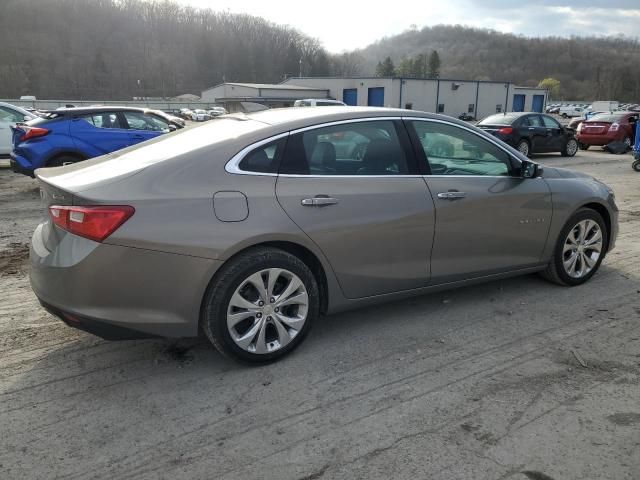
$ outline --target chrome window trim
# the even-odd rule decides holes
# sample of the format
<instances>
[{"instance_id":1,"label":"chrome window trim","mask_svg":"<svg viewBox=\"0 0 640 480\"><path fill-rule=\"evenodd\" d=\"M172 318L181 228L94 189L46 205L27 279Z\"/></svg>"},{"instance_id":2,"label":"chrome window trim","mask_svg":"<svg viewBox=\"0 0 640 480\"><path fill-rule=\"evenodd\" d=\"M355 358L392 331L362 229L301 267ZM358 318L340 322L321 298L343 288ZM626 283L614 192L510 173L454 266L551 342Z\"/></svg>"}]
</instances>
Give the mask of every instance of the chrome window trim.
<instances>
[{"instance_id":1,"label":"chrome window trim","mask_svg":"<svg viewBox=\"0 0 640 480\"><path fill-rule=\"evenodd\" d=\"M474 130L462 125L443 120L423 117L414 117L386 116L384 117L370 117L333 121L300 128L272 136L249 145L233 156L225 165L225 171L230 174L275 177L279 176L289 178L424 178L437 177L480 178L519 178L508 175L504 176L476 175L428 175L424 174L406 175L318 175L296 174L282 174L240 170L239 165L246 155L261 146L291 135L322 128L344 124L375 121L420 121L440 123L463 129L493 144L512 158L519 159L492 139L478 134Z\"/></svg>"},{"instance_id":2,"label":"chrome window trim","mask_svg":"<svg viewBox=\"0 0 640 480\"><path fill-rule=\"evenodd\" d=\"M260 176L268 176L275 177L279 175L276 173L259 172L240 170L239 165L246 155L263 145L270 143L289 136L291 132L285 132L262 140L249 145L233 156L225 165L225 171L232 174Z\"/></svg>"}]
</instances>

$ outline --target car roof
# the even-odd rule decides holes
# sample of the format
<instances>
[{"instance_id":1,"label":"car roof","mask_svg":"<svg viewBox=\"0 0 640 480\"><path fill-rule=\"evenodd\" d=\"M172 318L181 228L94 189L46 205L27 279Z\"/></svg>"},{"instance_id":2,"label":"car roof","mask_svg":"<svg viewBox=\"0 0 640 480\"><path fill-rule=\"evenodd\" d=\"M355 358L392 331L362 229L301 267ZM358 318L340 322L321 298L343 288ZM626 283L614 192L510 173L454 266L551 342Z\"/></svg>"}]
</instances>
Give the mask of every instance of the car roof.
<instances>
[{"instance_id":1,"label":"car roof","mask_svg":"<svg viewBox=\"0 0 640 480\"><path fill-rule=\"evenodd\" d=\"M64 108L53 110L46 110L47 113L58 113L62 115L72 115L90 113L110 112L115 111L130 111L143 112L148 111L148 109L139 107L115 106L94 106L90 107L82 107Z\"/></svg>"}]
</instances>

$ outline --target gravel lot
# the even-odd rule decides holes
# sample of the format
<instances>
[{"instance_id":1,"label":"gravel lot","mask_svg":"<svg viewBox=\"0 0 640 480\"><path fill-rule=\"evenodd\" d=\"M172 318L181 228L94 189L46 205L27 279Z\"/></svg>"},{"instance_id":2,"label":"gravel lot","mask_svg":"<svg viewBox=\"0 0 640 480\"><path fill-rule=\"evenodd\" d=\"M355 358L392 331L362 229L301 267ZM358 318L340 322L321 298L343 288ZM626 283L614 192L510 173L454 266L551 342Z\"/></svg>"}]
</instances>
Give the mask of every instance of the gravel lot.
<instances>
[{"instance_id":1,"label":"gravel lot","mask_svg":"<svg viewBox=\"0 0 640 480\"><path fill-rule=\"evenodd\" d=\"M613 156L594 149L567 160L551 154L537 159L552 166L567 166L597 176L615 189L621 211L619 244L590 283L574 289L557 287L531 276L464 288L322 319L300 349L277 364L248 368L223 359L204 340L108 342L69 328L40 309L28 285L26 257L29 238L41 214L36 181L1 169L0 177L0 479L35 478L370 479L640 479L640 303L640 175L630 170L631 155Z\"/></svg>"}]
</instances>

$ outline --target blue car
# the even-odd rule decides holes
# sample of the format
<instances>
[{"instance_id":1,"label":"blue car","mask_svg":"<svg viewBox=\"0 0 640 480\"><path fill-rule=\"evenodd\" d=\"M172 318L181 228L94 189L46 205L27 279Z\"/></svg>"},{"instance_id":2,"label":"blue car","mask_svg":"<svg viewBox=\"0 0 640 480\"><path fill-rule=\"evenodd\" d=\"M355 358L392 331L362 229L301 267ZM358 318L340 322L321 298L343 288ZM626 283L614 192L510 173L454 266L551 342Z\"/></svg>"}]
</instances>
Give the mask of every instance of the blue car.
<instances>
[{"instance_id":1,"label":"blue car","mask_svg":"<svg viewBox=\"0 0 640 480\"><path fill-rule=\"evenodd\" d=\"M13 171L33 177L36 168L62 166L105 154L136 144L183 127L156 113L145 109L122 107L85 107L63 109L47 112L45 117L18 124L13 128L13 150L10 155L10 161Z\"/></svg>"}]
</instances>

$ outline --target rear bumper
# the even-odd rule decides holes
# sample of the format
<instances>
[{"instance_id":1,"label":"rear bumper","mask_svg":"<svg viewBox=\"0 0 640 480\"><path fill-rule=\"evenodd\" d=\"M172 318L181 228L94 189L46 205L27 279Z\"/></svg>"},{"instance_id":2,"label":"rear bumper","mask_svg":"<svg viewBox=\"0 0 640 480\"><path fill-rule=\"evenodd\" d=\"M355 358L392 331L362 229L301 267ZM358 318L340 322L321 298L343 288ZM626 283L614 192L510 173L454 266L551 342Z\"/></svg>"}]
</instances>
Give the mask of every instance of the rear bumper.
<instances>
[{"instance_id":1,"label":"rear bumper","mask_svg":"<svg viewBox=\"0 0 640 480\"><path fill-rule=\"evenodd\" d=\"M30 166L28 167L24 166L24 162L19 164L18 158L12 152L10 155L10 166L13 172L18 173L29 176L35 179L34 169Z\"/></svg>"},{"instance_id":2,"label":"rear bumper","mask_svg":"<svg viewBox=\"0 0 640 480\"><path fill-rule=\"evenodd\" d=\"M30 278L32 289L44 307L69 325L108 339L159 337L194 337L198 335L201 304L208 284L221 262L214 260L129 247L97 243L65 232L52 252L44 246L41 224L33 235L30 256L31 263Z\"/></svg>"},{"instance_id":3,"label":"rear bumper","mask_svg":"<svg viewBox=\"0 0 640 480\"><path fill-rule=\"evenodd\" d=\"M614 141L621 140L614 136L610 136L605 134L578 134L576 137L579 142L588 145L600 146L604 146Z\"/></svg>"}]
</instances>

